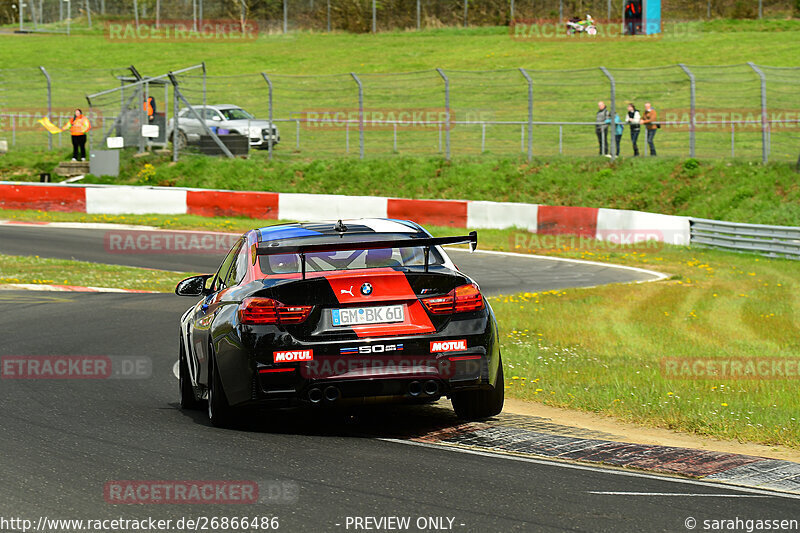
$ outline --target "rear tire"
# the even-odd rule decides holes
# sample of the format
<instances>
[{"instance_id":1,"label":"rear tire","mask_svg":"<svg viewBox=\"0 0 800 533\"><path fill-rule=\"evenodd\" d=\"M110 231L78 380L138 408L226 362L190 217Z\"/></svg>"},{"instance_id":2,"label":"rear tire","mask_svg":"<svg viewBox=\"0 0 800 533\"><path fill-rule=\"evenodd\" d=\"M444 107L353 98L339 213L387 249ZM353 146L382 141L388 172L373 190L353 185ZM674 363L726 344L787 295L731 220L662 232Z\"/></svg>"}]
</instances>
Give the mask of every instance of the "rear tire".
<instances>
[{"instance_id":1,"label":"rear tire","mask_svg":"<svg viewBox=\"0 0 800 533\"><path fill-rule=\"evenodd\" d=\"M196 398L194 388L191 381L188 369L188 364L184 347L183 338L180 339L179 360L179 378L180 406L182 410L196 410L200 408L201 402Z\"/></svg>"},{"instance_id":2,"label":"rear tire","mask_svg":"<svg viewBox=\"0 0 800 533\"><path fill-rule=\"evenodd\" d=\"M215 360L212 351L209 355L209 371L211 375L209 377L208 400L208 416L209 420L213 426L223 428L230 427L232 420L232 411L227 401L216 366Z\"/></svg>"},{"instance_id":3,"label":"rear tire","mask_svg":"<svg viewBox=\"0 0 800 533\"><path fill-rule=\"evenodd\" d=\"M455 412L458 417L467 420L479 420L491 417L499 414L502 410L504 402L504 380L502 360L500 360L493 390L484 390L468 391L456 393L452 396L451 401Z\"/></svg>"},{"instance_id":4,"label":"rear tire","mask_svg":"<svg viewBox=\"0 0 800 533\"><path fill-rule=\"evenodd\" d=\"M178 130L177 134L173 133L171 140L173 144L177 142L177 147L179 151L184 150L188 143L188 139L184 131Z\"/></svg>"}]
</instances>

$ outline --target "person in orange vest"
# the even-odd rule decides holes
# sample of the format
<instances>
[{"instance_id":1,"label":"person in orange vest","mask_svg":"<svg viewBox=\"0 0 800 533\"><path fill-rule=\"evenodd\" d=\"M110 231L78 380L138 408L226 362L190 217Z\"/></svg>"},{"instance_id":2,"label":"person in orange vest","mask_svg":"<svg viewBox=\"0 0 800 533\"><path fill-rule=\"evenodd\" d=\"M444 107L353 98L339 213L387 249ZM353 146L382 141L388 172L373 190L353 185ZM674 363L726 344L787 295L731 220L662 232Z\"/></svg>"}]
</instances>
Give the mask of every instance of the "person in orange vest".
<instances>
[{"instance_id":1,"label":"person in orange vest","mask_svg":"<svg viewBox=\"0 0 800 533\"><path fill-rule=\"evenodd\" d=\"M143 105L143 109L148 119L148 122L153 122L155 117L156 109L156 103L154 97L150 96L144 99Z\"/></svg>"},{"instance_id":2,"label":"person in orange vest","mask_svg":"<svg viewBox=\"0 0 800 533\"><path fill-rule=\"evenodd\" d=\"M71 134L73 150L73 154L72 161L77 161L80 152L80 160L85 162L86 158L86 149L85 149L87 137L86 133L91 129L91 125L89 119L83 115L81 109L75 109L73 117L62 127L62 132L69 128Z\"/></svg>"}]
</instances>

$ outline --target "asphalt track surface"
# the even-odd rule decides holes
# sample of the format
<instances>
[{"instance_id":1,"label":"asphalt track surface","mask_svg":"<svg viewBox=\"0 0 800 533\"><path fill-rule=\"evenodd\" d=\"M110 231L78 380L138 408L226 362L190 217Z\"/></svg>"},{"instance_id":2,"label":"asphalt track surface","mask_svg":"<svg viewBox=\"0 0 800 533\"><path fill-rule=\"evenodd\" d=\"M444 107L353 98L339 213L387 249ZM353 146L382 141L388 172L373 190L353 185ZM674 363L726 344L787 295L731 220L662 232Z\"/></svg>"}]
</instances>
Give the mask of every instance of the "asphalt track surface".
<instances>
[{"instance_id":1,"label":"asphalt track surface","mask_svg":"<svg viewBox=\"0 0 800 533\"><path fill-rule=\"evenodd\" d=\"M177 382L172 371L177 349L177 319L192 301L167 294L63 293L0 291L1 355L81 355L144 356L153 362L149 378L84 380L0 380L0 473L0 517L85 519L278 516L282 531L366 531L347 526L348 517L411 516L411 531L436 531L415 526L418 517L452 517L452 531L685 531L688 517L698 520L696 530L703 530L703 519L798 519L799 500L701 483L490 454L477 454L453 448L410 444L407 439L456 423L452 411L438 407L399 407L352 412L304 411L252 414L239 428L227 431L210 427L203 412L182 412L177 405ZM97 244L96 231L3 227L0 233L0 253L33 254L201 272L213 268L217 257L120 256L113 262ZM248 480L260 483L263 501L257 504L173 504L113 505L104 500L104 484L117 480ZM503 292L514 283L496 272L500 267L513 270L521 289L595 285L609 278L643 274L600 267L593 274L558 262L524 265L527 260L494 255L498 262L469 271L473 264L453 254L462 268L475 276L487 291ZM490 256L461 255L486 261Z\"/></svg>"}]
</instances>

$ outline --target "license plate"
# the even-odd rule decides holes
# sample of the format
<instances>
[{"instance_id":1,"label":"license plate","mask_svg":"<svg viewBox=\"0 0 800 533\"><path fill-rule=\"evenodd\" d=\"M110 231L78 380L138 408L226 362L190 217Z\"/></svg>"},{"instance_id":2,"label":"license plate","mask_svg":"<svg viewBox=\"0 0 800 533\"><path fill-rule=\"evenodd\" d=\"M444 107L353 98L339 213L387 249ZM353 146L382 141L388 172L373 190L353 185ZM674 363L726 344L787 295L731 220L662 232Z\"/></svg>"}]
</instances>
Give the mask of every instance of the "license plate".
<instances>
[{"instance_id":1,"label":"license plate","mask_svg":"<svg viewBox=\"0 0 800 533\"><path fill-rule=\"evenodd\" d=\"M400 305L388 306L336 309L331 309L333 326L345 326L369 324L391 323L404 321L404 306Z\"/></svg>"}]
</instances>

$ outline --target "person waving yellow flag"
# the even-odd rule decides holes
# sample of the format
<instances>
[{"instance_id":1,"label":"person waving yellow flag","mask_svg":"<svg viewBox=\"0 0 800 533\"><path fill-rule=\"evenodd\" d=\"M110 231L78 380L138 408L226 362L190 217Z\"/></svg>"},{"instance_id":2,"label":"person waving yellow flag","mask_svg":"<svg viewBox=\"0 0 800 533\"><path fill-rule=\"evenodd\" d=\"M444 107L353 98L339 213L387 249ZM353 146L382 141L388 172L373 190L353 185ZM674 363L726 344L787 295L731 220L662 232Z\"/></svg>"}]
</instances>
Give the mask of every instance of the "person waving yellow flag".
<instances>
[{"instance_id":1,"label":"person waving yellow flag","mask_svg":"<svg viewBox=\"0 0 800 533\"><path fill-rule=\"evenodd\" d=\"M50 121L49 117L43 117L36 122L40 123L50 134L57 134L64 130L54 124Z\"/></svg>"}]
</instances>

